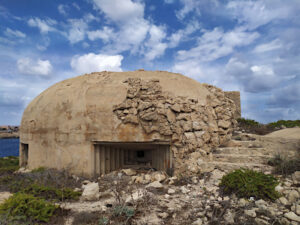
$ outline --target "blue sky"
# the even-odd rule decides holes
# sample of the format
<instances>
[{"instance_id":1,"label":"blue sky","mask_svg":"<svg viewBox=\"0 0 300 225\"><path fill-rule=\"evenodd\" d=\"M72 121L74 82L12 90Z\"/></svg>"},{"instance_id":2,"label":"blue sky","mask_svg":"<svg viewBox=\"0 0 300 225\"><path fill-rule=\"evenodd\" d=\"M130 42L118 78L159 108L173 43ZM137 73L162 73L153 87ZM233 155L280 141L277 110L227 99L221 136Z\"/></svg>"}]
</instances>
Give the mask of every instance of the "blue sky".
<instances>
[{"instance_id":1,"label":"blue sky","mask_svg":"<svg viewBox=\"0 0 300 225\"><path fill-rule=\"evenodd\" d=\"M30 101L49 86L59 81L81 74L104 70L121 71L136 70L142 68L146 70L164 70L181 73L199 81L215 85L225 90L237 90L241 92L242 108L242 116L260 121L264 123L280 119L300 119L300 0L266 0L262 1L238 0L225 1L221 0L83 0L76 1L66 0L55 0L48 1L34 0L0 0L0 124L9 124L16 125L20 123L23 110Z\"/></svg>"}]
</instances>

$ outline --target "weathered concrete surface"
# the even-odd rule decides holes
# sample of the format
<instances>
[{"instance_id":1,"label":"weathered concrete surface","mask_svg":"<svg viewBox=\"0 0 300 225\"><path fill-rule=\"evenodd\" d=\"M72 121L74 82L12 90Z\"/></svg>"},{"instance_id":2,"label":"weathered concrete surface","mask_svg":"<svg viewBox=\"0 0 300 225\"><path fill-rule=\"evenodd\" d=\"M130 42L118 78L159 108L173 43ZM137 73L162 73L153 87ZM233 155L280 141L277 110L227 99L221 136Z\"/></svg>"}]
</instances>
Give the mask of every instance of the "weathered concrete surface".
<instances>
[{"instance_id":1,"label":"weathered concrete surface","mask_svg":"<svg viewBox=\"0 0 300 225\"><path fill-rule=\"evenodd\" d=\"M207 146L204 152L209 150L209 146L216 145L229 139L235 123L233 116L235 109L234 102L226 98L222 90L209 85L205 85L182 75L160 71L108 72L107 71L80 76L60 82L47 89L31 102L23 114L20 132L20 142L29 145L28 165L30 169L42 166L51 168L66 169L78 175L94 175L94 150L93 141L126 142L141 142L157 140L170 141L172 150L176 157L175 163L183 164L182 160L187 159L189 153L200 150L202 142L195 142L199 137L203 142L203 146ZM120 114L113 112L121 108L115 107L126 102L130 97L134 98L135 91L145 93L144 100L142 95L136 96L138 105L129 107L133 110L152 102L160 103L159 99L163 99L165 113L160 118L165 117L166 124L176 123L179 135L171 129L162 134L156 130L150 132L147 128L151 129L151 120L155 120L159 109L163 108L156 104L153 113L148 113L141 109L138 120L129 117L127 122L122 119L122 113L127 113L126 106ZM148 92L143 89L143 84L160 89L152 94L152 89ZM141 81L137 86L131 84L128 79ZM177 101L166 103L171 99L175 99ZM158 98L151 101L151 97ZM138 91L133 89L138 87Z\"/></svg>"},{"instance_id":2,"label":"weathered concrete surface","mask_svg":"<svg viewBox=\"0 0 300 225\"><path fill-rule=\"evenodd\" d=\"M240 92L238 91L225 91L225 96L230 99L233 100L236 106L235 116L236 120L237 118L241 118L241 109Z\"/></svg>"}]
</instances>

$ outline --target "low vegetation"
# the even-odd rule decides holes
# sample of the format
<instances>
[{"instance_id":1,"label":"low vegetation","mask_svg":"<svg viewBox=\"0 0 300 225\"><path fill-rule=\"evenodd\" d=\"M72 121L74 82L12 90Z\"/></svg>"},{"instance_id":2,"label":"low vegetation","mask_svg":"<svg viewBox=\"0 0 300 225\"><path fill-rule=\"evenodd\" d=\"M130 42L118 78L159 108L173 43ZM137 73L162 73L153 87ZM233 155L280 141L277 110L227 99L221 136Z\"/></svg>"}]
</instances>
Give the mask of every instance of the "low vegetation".
<instances>
[{"instance_id":1,"label":"low vegetation","mask_svg":"<svg viewBox=\"0 0 300 225\"><path fill-rule=\"evenodd\" d=\"M244 126L256 126L263 125L258 122L254 120L250 119L242 118L238 118L237 120L239 124L239 125Z\"/></svg>"},{"instance_id":2,"label":"low vegetation","mask_svg":"<svg viewBox=\"0 0 300 225\"><path fill-rule=\"evenodd\" d=\"M239 197L244 198L248 198L253 197L256 199L266 199L273 200L277 199L280 195L276 190L275 192L275 187L279 184L278 180L273 176L264 174L264 173L246 169L239 169L234 171L223 176L221 181L220 186L225 194L235 194Z\"/></svg>"},{"instance_id":3,"label":"low vegetation","mask_svg":"<svg viewBox=\"0 0 300 225\"><path fill-rule=\"evenodd\" d=\"M28 223L33 222L48 222L55 212L55 211L59 207L41 198L34 197L33 195L21 193L16 193L11 197L4 202L0 207L0 215L2 220L6 220L6 222L25 221Z\"/></svg>"},{"instance_id":4,"label":"low vegetation","mask_svg":"<svg viewBox=\"0 0 300 225\"><path fill-rule=\"evenodd\" d=\"M0 191L7 191L13 193L13 196L0 205L0 224L38 224L42 223L55 224L60 224L63 219L63 217L67 212L56 206L55 202L60 202L64 201L77 200L81 194L80 192L75 192L73 188L81 186L81 180L79 177L77 180L73 178L67 173L63 171L58 171L53 169L49 169L41 167L29 173L15 173L15 171L19 169L19 162L18 157L6 157L4 158L0 158Z\"/></svg>"},{"instance_id":5,"label":"low vegetation","mask_svg":"<svg viewBox=\"0 0 300 225\"><path fill-rule=\"evenodd\" d=\"M300 127L300 120L278 120L278 121L266 124L263 124L251 119L242 118L238 118L240 119L237 119L238 123L238 125L241 129L247 131L245 132L252 133L262 135L264 135L270 133L279 129L283 126L287 128L290 128L298 126Z\"/></svg>"},{"instance_id":6,"label":"low vegetation","mask_svg":"<svg viewBox=\"0 0 300 225\"><path fill-rule=\"evenodd\" d=\"M264 135L272 132L274 131L273 127L272 129L267 126L256 121L251 119L239 118L238 120L237 118L238 123L238 127L242 130L244 130L248 133L258 134L260 135Z\"/></svg>"},{"instance_id":7,"label":"low vegetation","mask_svg":"<svg viewBox=\"0 0 300 225\"><path fill-rule=\"evenodd\" d=\"M45 186L36 184L33 184L20 191L23 193L30 194L36 197L43 197L44 199L51 200L59 201L70 200L78 200L79 196L81 196L81 192L76 192L73 190L69 188L64 188L60 189L53 187L49 186Z\"/></svg>"},{"instance_id":8,"label":"low vegetation","mask_svg":"<svg viewBox=\"0 0 300 225\"><path fill-rule=\"evenodd\" d=\"M0 158L0 174L9 173L9 172L13 172L19 169L19 159L18 157L10 156L8 157Z\"/></svg>"},{"instance_id":9,"label":"low vegetation","mask_svg":"<svg viewBox=\"0 0 300 225\"><path fill-rule=\"evenodd\" d=\"M290 128L298 126L300 127L300 120L278 120L277 122L273 122L266 125L273 128L284 126L288 128Z\"/></svg>"},{"instance_id":10,"label":"low vegetation","mask_svg":"<svg viewBox=\"0 0 300 225\"><path fill-rule=\"evenodd\" d=\"M123 221L125 220L125 224L135 215L135 211L134 209L129 207L125 205L118 205L114 208L113 215L115 217L122 218L123 216L123 218L122 222Z\"/></svg>"},{"instance_id":11,"label":"low vegetation","mask_svg":"<svg viewBox=\"0 0 300 225\"><path fill-rule=\"evenodd\" d=\"M300 152L298 156L291 159L283 156L279 154L275 155L273 158L268 161L268 164L274 167L274 173L276 174L280 174L285 176L293 173L296 171L300 171Z\"/></svg>"}]
</instances>

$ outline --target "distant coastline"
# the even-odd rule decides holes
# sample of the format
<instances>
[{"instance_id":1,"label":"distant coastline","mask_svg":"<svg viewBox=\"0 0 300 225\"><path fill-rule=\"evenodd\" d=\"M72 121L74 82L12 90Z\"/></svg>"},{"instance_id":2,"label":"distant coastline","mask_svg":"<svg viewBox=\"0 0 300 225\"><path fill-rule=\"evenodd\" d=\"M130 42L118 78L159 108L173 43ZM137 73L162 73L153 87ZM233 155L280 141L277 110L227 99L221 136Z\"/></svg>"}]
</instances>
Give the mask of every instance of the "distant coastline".
<instances>
[{"instance_id":1,"label":"distant coastline","mask_svg":"<svg viewBox=\"0 0 300 225\"><path fill-rule=\"evenodd\" d=\"M0 133L0 139L8 139L19 138L19 133L17 132L13 132L15 133Z\"/></svg>"},{"instance_id":2,"label":"distant coastline","mask_svg":"<svg viewBox=\"0 0 300 225\"><path fill-rule=\"evenodd\" d=\"M4 126L0 126L0 139L19 138L19 126L14 126L6 125Z\"/></svg>"}]
</instances>

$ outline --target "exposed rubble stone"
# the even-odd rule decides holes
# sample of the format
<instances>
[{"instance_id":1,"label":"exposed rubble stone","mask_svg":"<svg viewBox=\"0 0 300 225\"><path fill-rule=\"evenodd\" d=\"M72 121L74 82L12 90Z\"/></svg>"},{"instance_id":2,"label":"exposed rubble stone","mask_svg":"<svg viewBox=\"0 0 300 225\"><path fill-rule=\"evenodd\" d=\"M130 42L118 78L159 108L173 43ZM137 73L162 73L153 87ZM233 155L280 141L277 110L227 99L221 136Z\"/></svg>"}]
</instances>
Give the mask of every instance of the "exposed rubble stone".
<instances>
[{"instance_id":1,"label":"exposed rubble stone","mask_svg":"<svg viewBox=\"0 0 300 225\"><path fill-rule=\"evenodd\" d=\"M293 221L299 222L300 224L300 216L298 216L293 212L287 212L289 213L285 213L284 216L289 219Z\"/></svg>"},{"instance_id":2,"label":"exposed rubble stone","mask_svg":"<svg viewBox=\"0 0 300 225\"><path fill-rule=\"evenodd\" d=\"M93 201L98 200L100 195L99 190L99 188L98 183L94 182L90 183L88 183L84 185L83 186L82 200Z\"/></svg>"},{"instance_id":3,"label":"exposed rubble stone","mask_svg":"<svg viewBox=\"0 0 300 225\"><path fill-rule=\"evenodd\" d=\"M1 204L7 199L13 195L12 193L8 192L0 192L0 204Z\"/></svg>"},{"instance_id":4,"label":"exposed rubble stone","mask_svg":"<svg viewBox=\"0 0 300 225\"><path fill-rule=\"evenodd\" d=\"M231 138L233 130L236 124L236 120L234 119L235 105L233 101L226 97L222 90L211 85L203 84L211 92L206 98L206 104L196 99L191 99L181 96L175 96L163 91L158 80L154 80L146 81L139 78L129 78L123 82L128 84L128 89L126 99L121 103L114 106L114 112L123 123L129 123L141 126L146 134L155 132L159 134L163 140L170 140L174 160L175 174L182 174L197 173L201 171L202 167L197 164L194 157L189 157L189 155L195 152L205 152L201 156L202 158L207 156L211 149L229 141ZM188 171L187 168L193 164Z\"/></svg>"}]
</instances>

